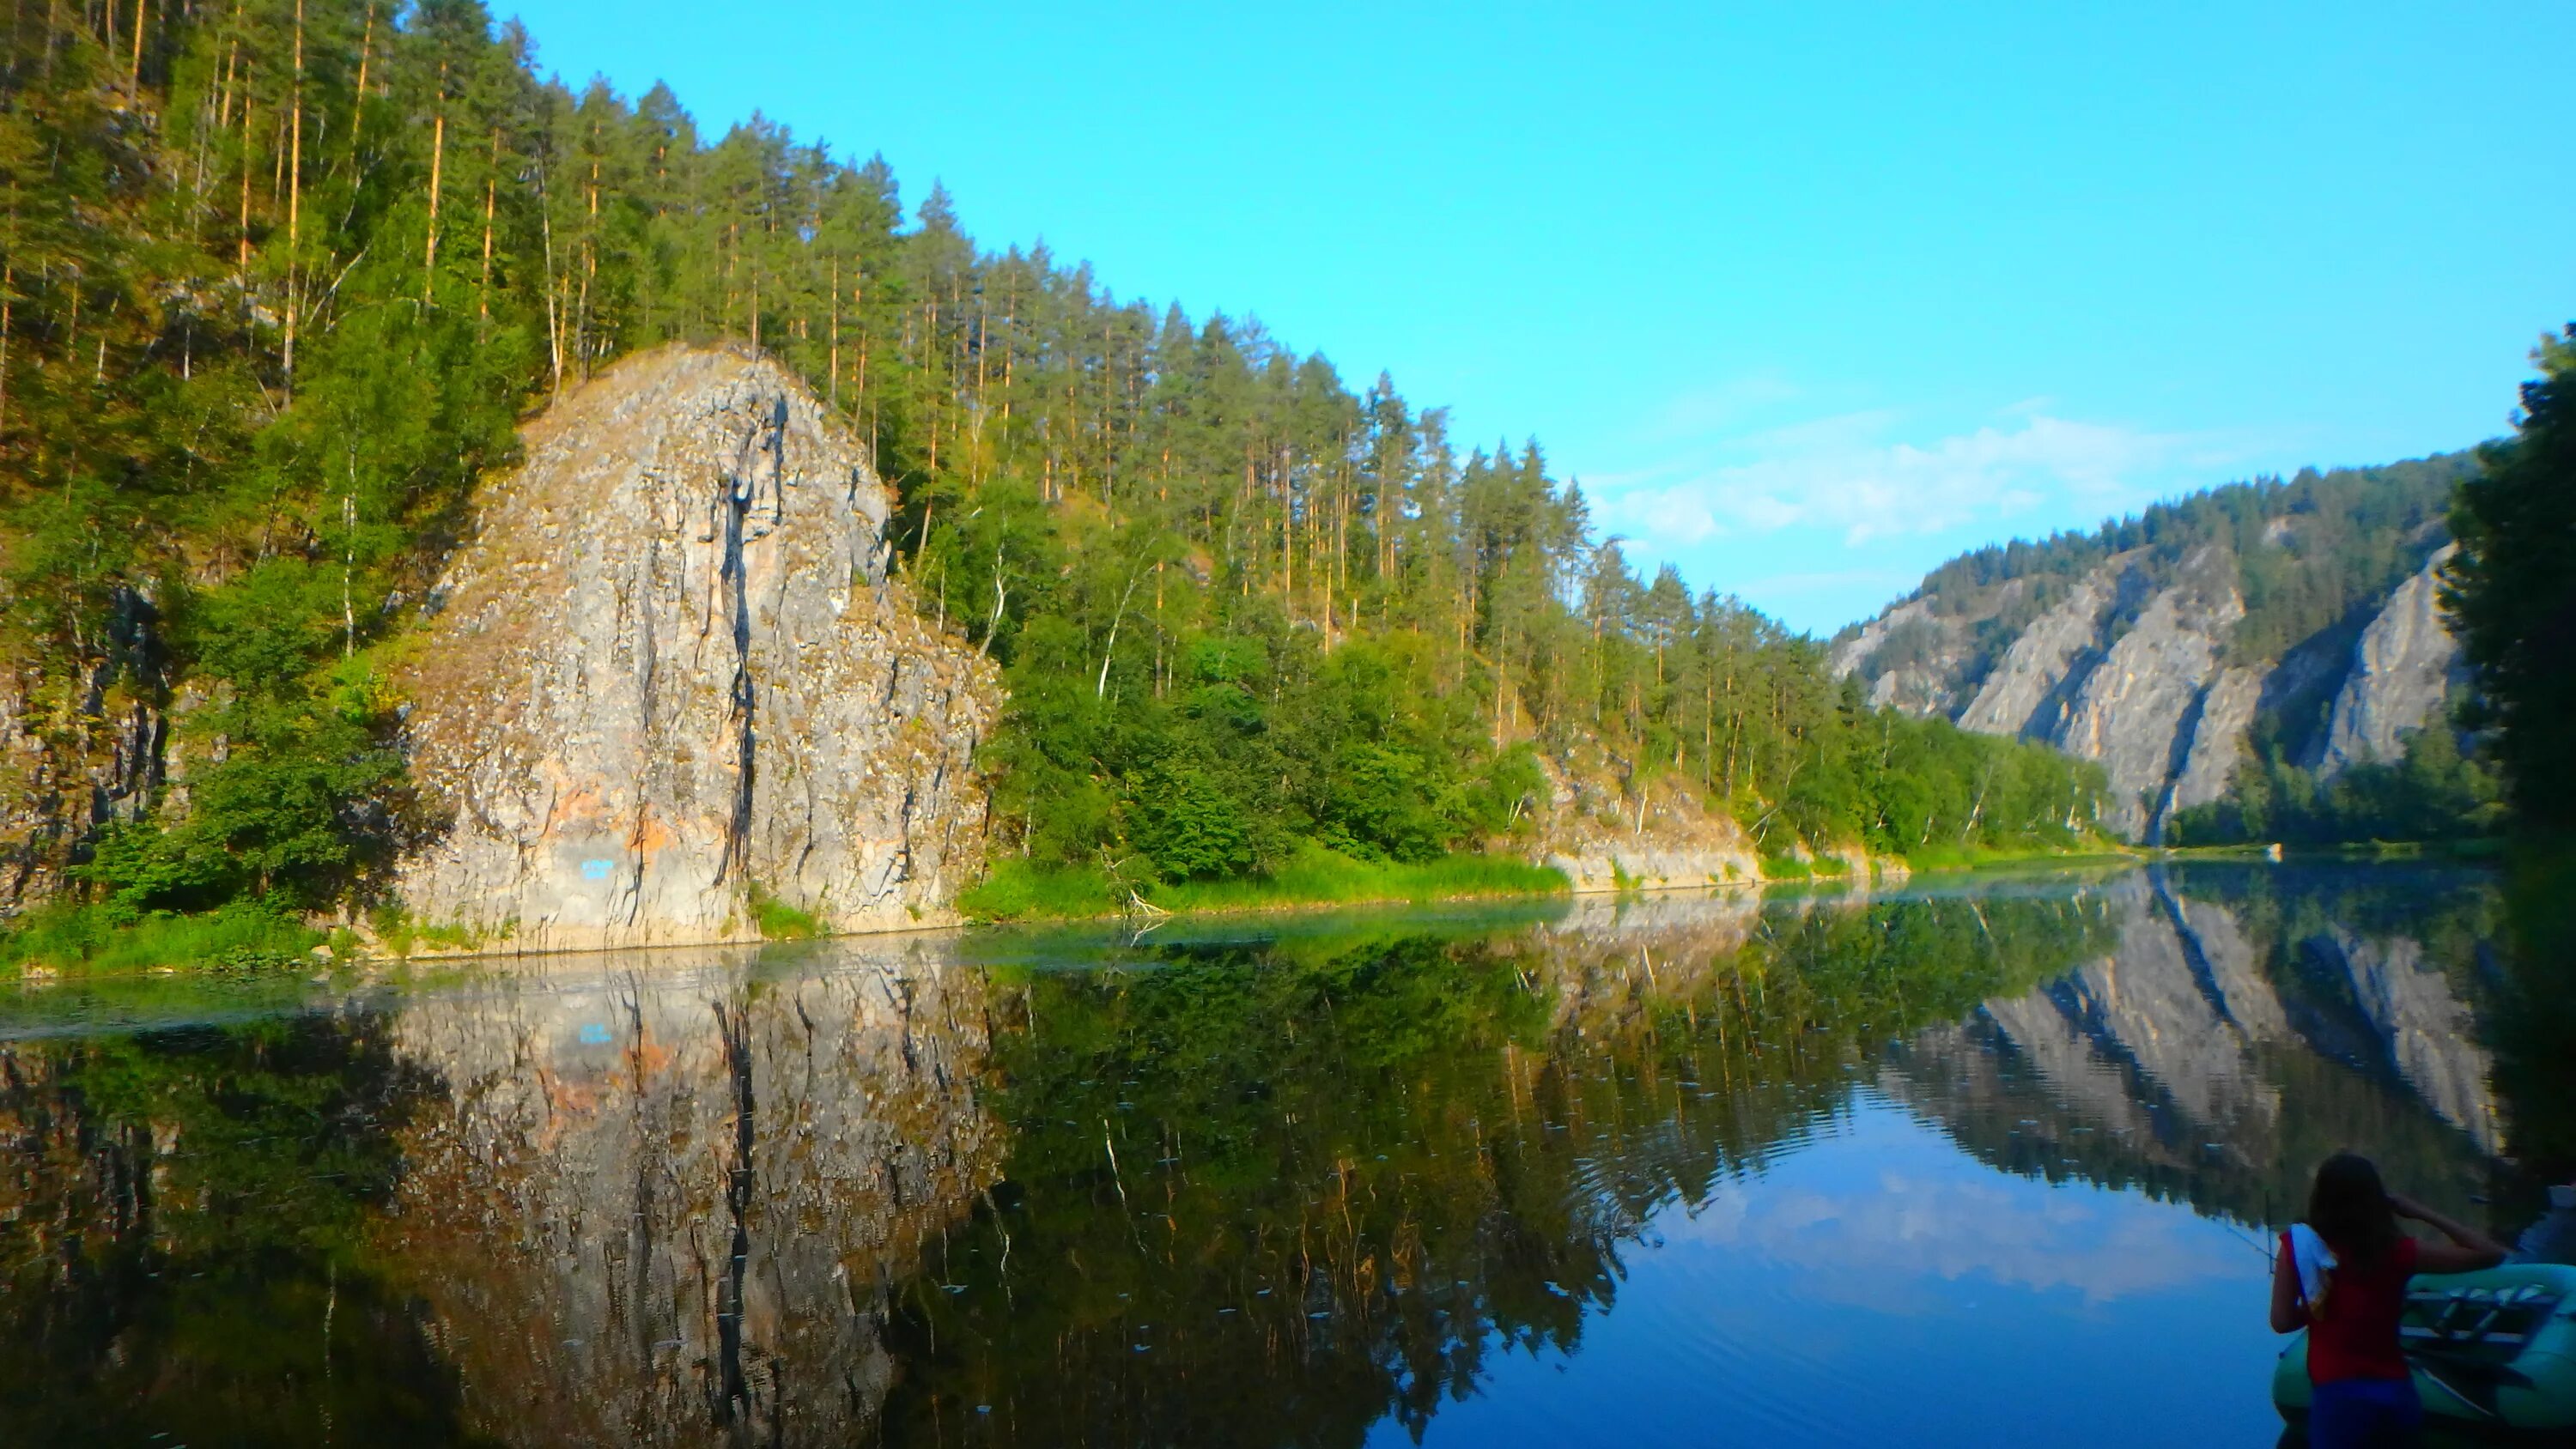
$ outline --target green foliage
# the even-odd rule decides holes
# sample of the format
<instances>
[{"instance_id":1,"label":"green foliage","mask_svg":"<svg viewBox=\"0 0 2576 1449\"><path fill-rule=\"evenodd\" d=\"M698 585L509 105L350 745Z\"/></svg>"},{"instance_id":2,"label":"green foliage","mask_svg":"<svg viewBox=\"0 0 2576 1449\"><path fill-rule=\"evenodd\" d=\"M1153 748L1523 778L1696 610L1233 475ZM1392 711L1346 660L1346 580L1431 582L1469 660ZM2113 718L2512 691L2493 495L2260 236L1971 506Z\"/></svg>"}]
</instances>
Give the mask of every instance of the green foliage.
<instances>
[{"instance_id":1,"label":"green foliage","mask_svg":"<svg viewBox=\"0 0 2576 1449\"><path fill-rule=\"evenodd\" d=\"M2467 840L2495 834L2504 829L2506 812L2501 783L2493 766L2462 753L2456 733L2442 721L2406 735L2403 758L2397 763L2367 762L2353 765L2320 782L2313 771L2285 763L2276 754L2255 765L2241 766L2227 798L2177 813L2167 829L2172 843L2185 846L2274 842L2309 846L2377 841L2425 842Z\"/></svg>"},{"instance_id":2,"label":"green foliage","mask_svg":"<svg viewBox=\"0 0 2576 1449\"><path fill-rule=\"evenodd\" d=\"M2534 359L2543 375L2524 384L2516 437L2481 450L2481 473L2461 486L2451 522L2461 547L2450 566L2445 602L2457 621L2465 655L2475 672L2482 708L2477 721L2498 727L2497 749L2519 818L2536 829L2561 834L2576 826L2576 322L2561 337L2544 340Z\"/></svg>"},{"instance_id":3,"label":"green foliage","mask_svg":"<svg viewBox=\"0 0 2576 1449\"><path fill-rule=\"evenodd\" d=\"M825 934L825 928L816 915L777 898L765 888L754 882L748 892L748 903L756 927L765 940L801 940L815 938Z\"/></svg>"},{"instance_id":4,"label":"green foliage","mask_svg":"<svg viewBox=\"0 0 2576 1449\"><path fill-rule=\"evenodd\" d=\"M671 340L743 339L801 374L861 436L899 496L889 536L917 606L1001 663L1012 700L986 748L997 850L1041 869L1168 884L1277 876L1316 847L1370 863L1428 865L1523 830L1546 793L1538 758L1599 746L1638 798L1658 780L1686 783L1772 839L2029 842L2084 833L2094 785L2041 752L1947 740L1891 755L1887 726L1832 685L1820 647L1666 569L1640 580L1532 442L1463 448L1383 377L1361 390L1247 318L1193 318L1117 298L1043 250L980 251L938 187L908 209L882 160L851 164L758 118L709 139L663 88L634 99L539 78L521 36L458 0L379 14L366 0L259 0L169 13L120 69L100 13L52 14L0 38L0 293L0 559L11 604L0 648L22 661L65 754L113 751L120 705L174 713L184 793L133 801L142 820L83 842L79 883L114 914L207 908L237 898L381 904L391 854L422 830L369 662L403 641L464 525L472 480L514 458L518 419L620 355Z\"/></svg>"},{"instance_id":5,"label":"green foliage","mask_svg":"<svg viewBox=\"0 0 2576 1449\"><path fill-rule=\"evenodd\" d=\"M1242 910L1287 905L1439 900L1560 894L1569 888L1562 872L1499 856L1456 853L1408 863L1361 859L1308 842L1264 873L1165 884L1121 881L1106 870L1090 866L1046 866L1023 860L1000 861L983 881L960 896L959 909L985 920L1032 920L1105 916L1133 908L1129 891L1160 909L1176 911Z\"/></svg>"},{"instance_id":6,"label":"green foliage","mask_svg":"<svg viewBox=\"0 0 2576 1449\"><path fill-rule=\"evenodd\" d=\"M0 938L0 966L79 972L127 972L169 966L242 972L310 965L310 951L326 939L292 913L255 899L238 899L205 912L185 915L159 911L134 914L66 900L46 903L20 916Z\"/></svg>"}]
</instances>

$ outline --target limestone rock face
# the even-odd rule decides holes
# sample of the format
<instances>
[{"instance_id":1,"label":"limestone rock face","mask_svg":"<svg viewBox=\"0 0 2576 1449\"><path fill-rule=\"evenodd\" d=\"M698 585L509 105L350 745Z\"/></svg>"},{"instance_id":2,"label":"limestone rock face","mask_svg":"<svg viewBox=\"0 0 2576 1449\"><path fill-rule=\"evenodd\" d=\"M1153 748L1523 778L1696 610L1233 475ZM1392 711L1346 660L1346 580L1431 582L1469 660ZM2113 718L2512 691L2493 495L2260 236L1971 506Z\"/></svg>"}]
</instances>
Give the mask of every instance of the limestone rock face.
<instances>
[{"instance_id":1,"label":"limestone rock face","mask_svg":"<svg viewBox=\"0 0 2576 1449\"><path fill-rule=\"evenodd\" d=\"M397 886L417 917L466 927L520 951L754 938L750 899L761 891L845 931L938 922L981 852L984 804L969 762L998 705L990 664L917 618L888 574L882 530L892 502L851 437L785 369L741 351L670 347L624 361L561 402L527 431L525 464L481 490L473 539L456 555L433 603L437 611L408 675L407 742L416 781L449 823L402 864Z\"/></svg>"},{"instance_id":2,"label":"limestone rock face","mask_svg":"<svg viewBox=\"0 0 2576 1449\"><path fill-rule=\"evenodd\" d=\"M2100 815L2112 827L2132 837L2147 834L2152 816L2190 743L2183 727L2215 674L2230 631L2243 614L2243 602L2231 583L2207 583L2196 580L2161 590L2088 678L2052 741L2077 756L2102 762L2112 787Z\"/></svg>"},{"instance_id":3,"label":"limestone rock face","mask_svg":"<svg viewBox=\"0 0 2576 1449\"><path fill-rule=\"evenodd\" d=\"M1709 811L1695 789L1668 781L1650 783L1641 794L1633 793L1595 749L1579 755L1540 757L1550 794L1540 813L1533 862L1562 871L1578 894L1630 888L1661 890L1752 883L1763 878L1756 842L1726 813Z\"/></svg>"},{"instance_id":4,"label":"limestone rock face","mask_svg":"<svg viewBox=\"0 0 2576 1449\"><path fill-rule=\"evenodd\" d=\"M2039 616L2013 642L1957 722L1965 729L1990 734L2051 733L2057 721L2047 709L2089 658L2098 658L2097 643L2105 614L2118 599L2128 575L2124 558L2105 563L2078 581L2065 598Z\"/></svg>"},{"instance_id":5,"label":"limestone rock face","mask_svg":"<svg viewBox=\"0 0 2576 1449\"><path fill-rule=\"evenodd\" d=\"M2332 775L2355 763L2398 760L2404 754L2403 734L2438 722L2459 662L2460 646L2443 621L2438 602L2438 571L2457 549L2448 544L2432 555L2423 568L2400 585L2365 630L2355 647L2350 671L2337 692L2317 765L2321 775Z\"/></svg>"},{"instance_id":6,"label":"limestone rock face","mask_svg":"<svg viewBox=\"0 0 2576 1449\"><path fill-rule=\"evenodd\" d=\"M170 733L165 664L152 601L133 588L117 589L104 634L88 658L0 661L0 915L42 899L61 886L72 849L101 824L145 815L164 781Z\"/></svg>"},{"instance_id":7,"label":"limestone rock face","mask_svg":"<svg viewBox=\"0 0 2576 1449\"><path fill-rule=\"evenodd\" d=\"M1936 614L1927 600L1908 600L1862 626L1858 633L1834 647L1830 660L1837 677L1865 668L1871 677L1869 700L1873 707L1902 709L1918 714L1947 710L1958 668L1967 656L1965 633L1959 620Z\"/></svg>"},{"instance_id":8,"label":"limestone rock face","mask_svg":"<svg viewBox=\"0 0 2576 1449\"><path fill-rule=\"evenodd\" d=\"M1949 713L1963 729L2040 741L2104 764L2110 786L2099 812L2105 827L2133 839L2160 840L2175 813L2223 800L2251 754L2250 739L2265 721L2296 759L2328 777L2358 761L2398 759L2407 733L2437 719L2451 690L2462 683L2459 649L2439 609L2438 571L2453 550L2445 544L2392 590L2355 642L2341 623L2292 642L2270 658L2240 656L2237 626L2247 613L2238 560L2220 543L2174 562L2142 548L2104 558L2073 580L2048 608L2033 614L2019 578L1942 611L1935 600L1917 596L1848 633L1830 655L1836 674L1864 677L1872 703L1920 714ZM2274 519L2263 534L2267 546L2286 546L2296 535L2289 519ZM2001 638L1989 668L1972 657L1971 636ZM1939 681L1979 679L1973 691ZM2007 632L1993 626L2028 619Z\"/></svg>"},{"instance_id":9,"label":"limestone rock face","mask_svg":"<svg viewBox=\"0 0 2576 1449\"><path fill-rule=\"evenodd\" d=\"M2233 666L2221 670L2200 697L2194 716L2187 723L2188 739L2183 765L2160 815L2217 801L2226 794L2238 765L2248 756L2247 741L2263 693L2264 673L2252 668Z\"/></svg>"}]
</instances>

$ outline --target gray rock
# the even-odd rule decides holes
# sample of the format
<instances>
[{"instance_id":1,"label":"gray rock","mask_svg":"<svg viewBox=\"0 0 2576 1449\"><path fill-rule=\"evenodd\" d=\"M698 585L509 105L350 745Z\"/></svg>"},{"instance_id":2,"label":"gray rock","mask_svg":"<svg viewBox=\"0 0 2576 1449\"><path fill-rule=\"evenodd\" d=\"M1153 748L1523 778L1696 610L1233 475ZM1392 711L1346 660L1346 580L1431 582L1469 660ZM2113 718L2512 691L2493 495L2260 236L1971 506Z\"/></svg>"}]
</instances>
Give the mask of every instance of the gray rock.
<instances>
[{"instance_id":1,"label":"gray rock","mask_svg":"<svg viewBox=\"0 0 2576 1449\"><path fill-rule=\"evenodd\" d=\"M2236 768L2248 756L2247 739L2264 688L2264 672L2246 667L2227 667L2205 689L2191 719L2187 722L2188 742L2184 764L2169 793L2162 815L2216 801L2226 794Z\"/></svg>"},{"instance_id":2,"label":"gray rock","mask_svg":"<svg viewBox=\"0 0 2576 1449\"><path fill-rule=\"evenodd\" d=\"M113 594L104 632L83 656L0 660L0 916L37 902L60 888L74 851L110 821L139 819L153 812L164 782L171 734L164 654L153 601L139 589L119 586Z\"/></svg>"},{"instance_id":3,"label":"gray rock","mask_svg":"<svg viewBox=\"0 0 2576 1449\"><path fill-rule=\"evenodd\" d=\"M2207 551L2186 566L2186 582L2161 590L2088 678L2050 742L2080 757L2102 762L2111 787L2101 815L2106 825L2129 837L2145 836L2188 747L2182 727L2216 673L2226 639L2243 613L2243 602L2219 560Z\"/></svg>"},{"instance_id":4,"label":"gray rock","mask_svg":"<svg viewBox=\"0 0 2576 1449\"><path fill-rule=\"evenodd\" d=\"M402 682L415 705L405 727L415 780L449 823L400 865L398 887L415 914L521 951L755 938L749 898L761 890L844 931L937 922L981 854L984 806L969 760L997 705L995 671L973 651L922 622L888 574L888 495L847 430L783 367L741 351L670 347L628 359L566 399L528 430L524 466L486 484L476 500L477 530L438 587L429 634Z\"/></svg>"},{"instance_id":5,"label":"gray rock","mask_svg":"<svg viewBox=\"0 0 2576 1449\"><path fill-rule=\"evenodd\" d=\"M1898 605L1834 647L1829 662L1837 679L1861 671L1870 682L1868 698L1874 708L1895 708L1917 716L1950 712L1956 679L1969 654L1968 630L1960 619L1936 614L1927 600L1915 600Z\"/></svg>"},{"instance_id":6,"label":"gray rock","mask_svg":"<svg viewBox=\"0 0 2576 1449\"><path fill-rule=\"evenodd\" d=\"M2317 766L2320 776L2331 776L2356 763L2395 761L2403 756L2405 735L2435 721L2455 681L2460 655L2458 643L2446 626L2438 601L2438 570L2457 549L2447 544L2431 556L2423 568L2400 585L2364 631L2353 652L2351 668L2334 700Z\"/></svg>"},{"instance_id":7,"label":"gray rock","mask_svg":"<svg viewBox=\"0 0 2576 1449\"><path fill-rule=\"evenodd\" d=\"M2105 562L2077 582L2066 597L2038 617L2017 636L1957 721L1963 728L1987 734L2020 735L2029 732L2049 733L2055 722L2043 712L2098 647L2104 617L2118 597L2129 558L2125 555Z\"/></svg>"}]
</instances>

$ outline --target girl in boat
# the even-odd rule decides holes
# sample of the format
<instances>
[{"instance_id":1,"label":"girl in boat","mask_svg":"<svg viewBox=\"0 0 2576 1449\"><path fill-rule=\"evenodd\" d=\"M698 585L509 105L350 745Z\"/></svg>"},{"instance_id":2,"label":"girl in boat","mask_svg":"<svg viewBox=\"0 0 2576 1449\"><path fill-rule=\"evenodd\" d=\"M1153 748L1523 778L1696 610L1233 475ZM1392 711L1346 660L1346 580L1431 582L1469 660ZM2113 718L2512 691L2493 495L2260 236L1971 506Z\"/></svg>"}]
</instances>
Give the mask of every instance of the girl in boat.
<instances>
[{"instance_id":1,"label":"girl in boat","mask_svg":"<svg viewBox=\"0 0 2576 1449\"><path fill-rule=\"evenodd\" d=\"M2307 1440L2316 1449L2415 1445L2423 1414L2399 1340L2399 1324L2410 1276L2475 1271L2501 1263L2507 1251L2490 1238L2404 1196L2388 1193L2369 1159L2347 1152L2328 1157L2316 1171L2306 1218L2283 1233L2275 1265L2269 1321L2276 1333L2309 1329L2307 1364L2312 1387ZM2398 1228L2401 1218L2424 1223L2449 1241L2421 1244Z\"/></svg>"}]
</instances>

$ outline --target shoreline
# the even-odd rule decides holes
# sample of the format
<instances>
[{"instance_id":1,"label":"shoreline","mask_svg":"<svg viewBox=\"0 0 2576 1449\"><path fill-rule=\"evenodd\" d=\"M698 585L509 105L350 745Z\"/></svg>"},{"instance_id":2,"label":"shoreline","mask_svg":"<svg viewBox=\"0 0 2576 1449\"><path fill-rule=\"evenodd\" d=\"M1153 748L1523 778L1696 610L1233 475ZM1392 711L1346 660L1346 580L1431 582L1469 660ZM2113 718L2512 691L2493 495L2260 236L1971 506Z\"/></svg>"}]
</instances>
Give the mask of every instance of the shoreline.
<instances>
[{"instance_id":1,"label":"shoreline","mask_svg":"<svg viewBox=\"0 0 2576 1449\"><path fill-rule=\"evenodd\" d=\"M959 909L944 920L794 936L737 935L684 940L555 946L530 951L484 947L278 962L268 967L226 967L203 961L93 971L41 962L19 963L1 980L36 988L79 981L206 975L282 978L305 973L398 966L434 968L542 956L584 956L626 951L696 950L794 945L804 941L863 940L1018 927L1126 924L1145 926L1185 919L1316 913L1345 908L1613 898L1771 890L1868 889L1886 879L1882 872L1748 878L1579 888L1564 872L1507 857L1464 857L1519 868L1545 869L1558 880L1552 887L1383 892L1348 896L1289 893L1272 898L1183 903L1145 915L1128 909L979 916ZM2422 860L2479 863L2500 855L2504 841L2389 843L2302 849L2275 860L2262 845L2118 848L2012 855L1912 865L1888 884L2020 870L2142 865L2170 861L2395 863Z\"/></svg>"}]
</instances>

